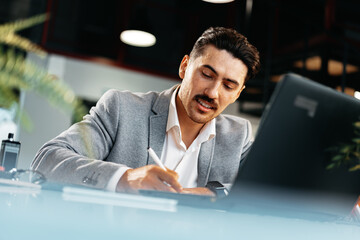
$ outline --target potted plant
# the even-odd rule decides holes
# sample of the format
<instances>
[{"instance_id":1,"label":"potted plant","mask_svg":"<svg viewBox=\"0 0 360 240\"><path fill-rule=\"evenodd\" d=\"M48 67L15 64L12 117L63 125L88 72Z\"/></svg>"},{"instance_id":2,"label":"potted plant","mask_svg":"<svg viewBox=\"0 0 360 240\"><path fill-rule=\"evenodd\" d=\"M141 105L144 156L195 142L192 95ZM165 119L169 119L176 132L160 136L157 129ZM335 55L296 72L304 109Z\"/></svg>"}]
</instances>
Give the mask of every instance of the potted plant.
<instances>
[{"instance_id":1,"label":"potted plant","mask_svg":"<svg viewBox=\"0 0 360 240\"><path fill-rule=\"evenodd\" d=\"M15 33L45 21L50 17L46 14L42 14L26 19L12 22L0 25L0 107L7 109L15 105L16 118L19 119L21 124L25 129L30 130L32 125L31 121L23 111L19 107L19 91L33 91L48 100L51 104L68 113L72 113L76 119L81 118L86 112L85 108L72 90L65 82L53 75L48 74L47 71L39 67L25 58L25 53L32 52L40 56L45 56L46 52L37 45Z\"/></svg>"}]
</instances>

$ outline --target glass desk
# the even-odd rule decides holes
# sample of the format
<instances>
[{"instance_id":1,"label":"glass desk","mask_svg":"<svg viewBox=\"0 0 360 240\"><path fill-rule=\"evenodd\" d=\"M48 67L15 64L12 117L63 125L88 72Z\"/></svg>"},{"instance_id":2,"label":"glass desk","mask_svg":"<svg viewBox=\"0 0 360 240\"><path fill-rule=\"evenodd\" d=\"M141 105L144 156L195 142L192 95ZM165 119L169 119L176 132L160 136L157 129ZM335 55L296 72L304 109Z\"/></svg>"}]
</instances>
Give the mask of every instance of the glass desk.
<instances>
[{"instance_id":1,"label":"glass desk","mask_svg":"<svg viewBox=\"0 0 360 240\"><path fill-rule=\"evenodd\" d=\"M0 240L15 239L87 239L198 239L242 239L307 239L360 239L360 226L352 224L328 222L310 221L293 218L285 218L254 213L229 212L212 209L205 209L181 206L174 200L105 192L96 190L68 187L58 190L47 190L39 188L23 187L0 184Z\"/></svg>"}]
</instances>

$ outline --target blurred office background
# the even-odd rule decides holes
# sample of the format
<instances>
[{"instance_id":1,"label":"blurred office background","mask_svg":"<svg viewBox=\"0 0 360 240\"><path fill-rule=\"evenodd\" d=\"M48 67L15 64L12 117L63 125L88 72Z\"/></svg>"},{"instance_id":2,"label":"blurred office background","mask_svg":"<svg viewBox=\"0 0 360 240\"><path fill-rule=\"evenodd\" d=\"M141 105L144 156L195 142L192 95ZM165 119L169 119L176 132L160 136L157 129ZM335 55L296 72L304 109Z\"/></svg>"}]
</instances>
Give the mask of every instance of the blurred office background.
<instances>
[{"instance_id":1,"label":"blurred office background","mask_svg":"<svg viewBox=\"0 0 360 240\"><path fill-rule=\"evenodd\" d=\"M237 0L226 3L212 3L200 0L107 0L103 1L89 0L0 0L0 24L46 12L51 13L51 19L45 23L20 32L21 35L42 46L50 54L44 59L31 54L27 57L62 79L74 89L75 93L91 106L107 90L113 88L125 90L144 92L152 90L159 91L166 89L180 82L177 74L179 64L183 56L191 51L192 45L204 30L211 26L221 26L234 28L245 35L260 51L262 68L256 79L250 81L237 102L228 107L226 113L247 117L251 121L256 132L262 112L282 74L289 72L294 72L353 96L360 90L360 19L359 14L360 4L359 0ZM70 126L72 122L71 116L62 113L48 104L46 100L30 92L26 92L23 99L25 109L34 123L34 128L32 133L17 129L17 137L22 144L18 168L28 168L37 150L46 142ZM127 29L140 29L152 33L156 39L156 43L148 47L139 47L126 44L120 40L120 34ZM16 131L16 126L5 126L3 121L0 125L1 131Z\"/></svg>"}]
</instances>

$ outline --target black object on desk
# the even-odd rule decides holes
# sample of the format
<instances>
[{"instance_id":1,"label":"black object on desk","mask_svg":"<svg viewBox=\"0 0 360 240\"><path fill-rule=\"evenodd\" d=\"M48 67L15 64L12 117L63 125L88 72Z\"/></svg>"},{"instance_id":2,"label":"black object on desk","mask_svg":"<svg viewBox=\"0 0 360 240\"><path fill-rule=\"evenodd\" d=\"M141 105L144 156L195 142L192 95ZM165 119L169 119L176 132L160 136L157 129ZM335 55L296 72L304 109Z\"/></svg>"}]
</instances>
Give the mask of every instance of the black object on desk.
<instances>
[{"instance_id":1,"label":"black object on desk","mask_svg":"<svg viewBox=\"0 0 360 240\"><path fill-rule=\"evenodd\" d=\"M269 207L271 202L277 208L294 208L334 213L350 213L360 193L360 171L349 171L347 166L341 166L337 168L328 170L327 167L330 163L333 156L327 150L342 142L351 141L353 134L353 123L360 120L360 101L354 98L295 74L286 74L278 85L263 116L251 150L241 165L237 178L229 196L234 199L242 200L247 198L246 202L251 203L255 206L257 201L260 205Z\"/></svg>"},{"instance_id":2,"label":"black object on desk","mask_svg":"<svg viewBox=\"0 0 360 240\"><path fill-rule=\"evenodd\" d=\"M20 142L16 141L14 141L14 136L13 132L8 134L8 139L2 141L0 159L0 165L4 167L5 171L9 171L12 169L17 167L18 155L19 157L20 150L20 146L21 146Z\"/></svg>"}]
</instances>

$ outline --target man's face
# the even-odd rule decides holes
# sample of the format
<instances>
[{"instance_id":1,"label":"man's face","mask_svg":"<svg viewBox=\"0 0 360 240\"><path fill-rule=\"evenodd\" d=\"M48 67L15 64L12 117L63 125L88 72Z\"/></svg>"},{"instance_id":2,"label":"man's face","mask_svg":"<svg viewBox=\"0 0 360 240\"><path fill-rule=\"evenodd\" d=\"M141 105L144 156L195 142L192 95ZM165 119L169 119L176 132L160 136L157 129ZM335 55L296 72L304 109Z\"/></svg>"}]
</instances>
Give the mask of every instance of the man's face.
<instances>
[{"instance_id":1,"label":"man's face","mask_svg":"<svg viewBox=\"0 0 360 240\"><path fill-rule=\"evenodd\" d=\"M239 96L241 92L245 87L244 82L248 70L245 64L240 60L234 57L225 50L220 50L212 45L208 45L204 50L203 54L195 59L191 59L186 55L181 62L179 70L179 75L183 80L178 95L179 100L180 100L187 115L193 122L203 124L218 116L229 104L234 102Z\"/></svg>"}]
</instances>

